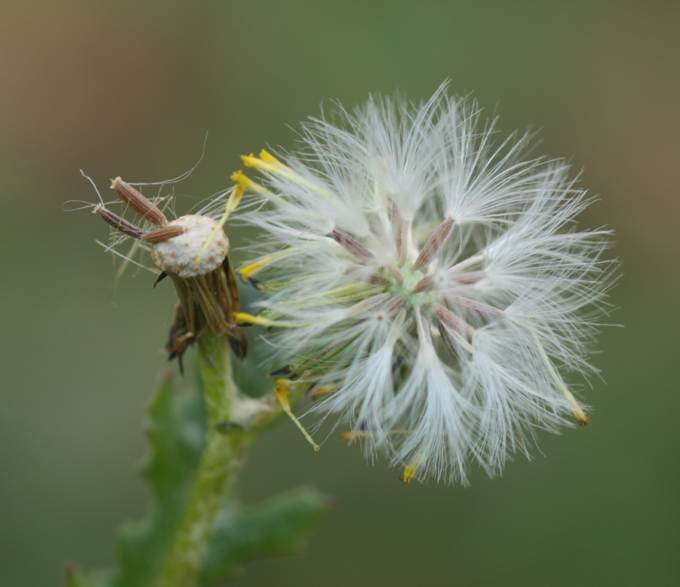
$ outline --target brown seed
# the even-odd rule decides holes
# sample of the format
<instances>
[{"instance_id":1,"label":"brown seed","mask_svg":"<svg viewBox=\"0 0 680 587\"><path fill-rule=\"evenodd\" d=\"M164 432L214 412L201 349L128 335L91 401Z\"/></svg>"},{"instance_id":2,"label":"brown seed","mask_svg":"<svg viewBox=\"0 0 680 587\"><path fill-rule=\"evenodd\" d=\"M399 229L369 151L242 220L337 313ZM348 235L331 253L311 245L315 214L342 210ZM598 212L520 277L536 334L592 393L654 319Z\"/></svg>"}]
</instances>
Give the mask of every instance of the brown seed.
<instances>
[{"instance_id":1,"label":"brown seed","mask_svg":"<svg viewBox=\"0 0 680 587\"><path fill-rule=\"evenodd\" d=\"M414 265L414 269L419 269L430 262L450 235L454 222L453 218L448 217L436 228L422 248L418 257Z\"/></svg>"},{"instance_id":2,"label":"brown seed","mask_svg":"<svg viewBox=\"0 0 680 587\"><path fill-rule=\"evenodd\" d=\"M144 232L140 228L118 215L102 206L97 206L94 211L98 215L107 223L122 233L134 238L140 238Z\"/></svg>"},{"instance_id":3,"label":"brown seed","mask_svg":"<svg viewBox=\"0 0 680 587\"><path fill-rule=\"evenodd\" d=\"M397 205L393 204L391 217L393 230L395 237L395 246L397 250L397 254L400 262L403 262L406 256L406 241L408 229L408 224L403 219L400 214Z\"/></svg>"},{"instance_id":4,"label":"brown seed","mask_svg":"<svg viewBox=\"0 0 680 587\"><path fill-rule=\"evenodd\" d=\"M426 276L421 279L416 285L414 289L414 293L420 293L426 291L430 291L434 286L434 279L430 276Z\"/></svg>"},{"instance_id":5,"label":"brown seed","mask_svg":"<svg viewBox=\"0 0 680 587\"><path fill-rule=\"evenodd\" d=\"M365 246L348 234L337 229L333 229L328 235L332 238L339 244L356 257L365 260L371 258L373 255Z\"/></svg>"},{"instance_id":6,"label":"brown seed","mask_svg":"<svg viewBox=\"0 0 680 587\"><path fill-rule=\"evenodd\" d=\"M140 237L144 240L153 244L163 242L184 233L185 231L183 227L179 226L165 226L157 230L145 233Z\"/></svg>"},{"instance_id":7,"label":"brown seed","mask_svg":"<svg viewBox=\"0 0 680 587\"><path fill-rule=\"evenodd\" d=\"M474 333L474 328L467 323L462 317L458 316L442 305L438 305L435 309L435 314L440 321L451 329L462 335L468 340Z\"/></svg>"},{"instance_id":8,"label":"brown seed","mask_svg":"<svg viewBox=\"0 0 680 587\"><path fill-rule=\"evenodd\" d=\"M157 206L134 187L126 182L120 177L116 177L111 184L111 189L114 190L118 197L146 219L147 220L157 225L162 226L166 225L168 221L165 215Z\"/></svg>"}]
</instances>

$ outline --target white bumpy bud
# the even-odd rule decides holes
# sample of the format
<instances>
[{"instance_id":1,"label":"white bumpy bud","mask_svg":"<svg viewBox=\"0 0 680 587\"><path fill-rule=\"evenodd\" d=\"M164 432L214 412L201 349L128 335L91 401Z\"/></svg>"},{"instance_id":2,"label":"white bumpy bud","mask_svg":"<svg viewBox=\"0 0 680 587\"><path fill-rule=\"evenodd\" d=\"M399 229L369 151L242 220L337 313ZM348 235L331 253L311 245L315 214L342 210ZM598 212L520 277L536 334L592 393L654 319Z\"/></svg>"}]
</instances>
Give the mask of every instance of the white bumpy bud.
<instances>
[{"instance_id":1,"label":"white bumpy bud","mask_svg":"<svg viewBox=\"0 0 680 587\"><path fill-rule=\"evenodd\" d=\"M196 215L184 215L170 222L167 227L177 226L185 229L183 233L167 240L152 245L151 255L156 265L165 272L175 274L182 278L190 278L206 274L218 268L223 262L229 251L229 242L227 236L216 221L206 216Z\"/></svg>"}]
</instances>

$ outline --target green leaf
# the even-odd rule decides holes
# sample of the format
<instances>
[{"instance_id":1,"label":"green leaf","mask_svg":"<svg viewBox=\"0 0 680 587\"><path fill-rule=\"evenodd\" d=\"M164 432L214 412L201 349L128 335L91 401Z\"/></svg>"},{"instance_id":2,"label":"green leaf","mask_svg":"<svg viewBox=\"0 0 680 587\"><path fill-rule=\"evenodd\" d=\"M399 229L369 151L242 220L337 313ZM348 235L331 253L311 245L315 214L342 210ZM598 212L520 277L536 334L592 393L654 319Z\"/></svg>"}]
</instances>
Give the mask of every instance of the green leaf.
<instances>
[{"instance_id":1,"label":"green leaf","mask_svg":"<svg viewBox=\"0 0 680 587\"><path fill-rule=\"evenodd\" d=\"M168 374L163 379L148 408L147 434L150 452L141 469L141 474L151 490L152 498L148 513L141 521L125 524L120 533L118 543L119 566L113 574L86 574L73 567L67 574L67 587L153 587L170 549L183 516L192 484L204 451L206 434L206 416L203 398L197 393L177 393L173 388L172 376ZM326 501L313 490L301 489L268 500L255 506L242 507L229 495L225 495L201 570L201 585L213 584L236 569L241 563L265 557L287 554L297 549L327 507Z\"/></svg>"},{"instance_id":2,"label":"green leaf","mask_svg":"<svg viewBox=\"0 0 680 587\"><path fill-rule=\"evenodd\" d=\"M285 555L297 551L328 507L328 500L312 489L303 488L275 497L255 506L241 509L227 505L218 518L216 531L212 538L202 566L201 585L207 585L214 583L231 573L242 563L260 558Z\"/></svg>"},{"instance_id":3,"label":"green leaf","mask_svg":"<svg viewBox=\"0 0 680 587\"><path fill-rule=\"evenodd\" d=\"M162 564L182 515L191 480L199 462L204 442L204 417L202 405L197 395L179 395L173 392L172 377L167 374L152 400L148 410L148 423L147 434L150 447L150 454L142 468L141 474L151 488L153 499L149 514L139 522L126 524L120 532L118 547L120 567L116 583L117 587L148 587Z\"/></svg>"}]
</instances>

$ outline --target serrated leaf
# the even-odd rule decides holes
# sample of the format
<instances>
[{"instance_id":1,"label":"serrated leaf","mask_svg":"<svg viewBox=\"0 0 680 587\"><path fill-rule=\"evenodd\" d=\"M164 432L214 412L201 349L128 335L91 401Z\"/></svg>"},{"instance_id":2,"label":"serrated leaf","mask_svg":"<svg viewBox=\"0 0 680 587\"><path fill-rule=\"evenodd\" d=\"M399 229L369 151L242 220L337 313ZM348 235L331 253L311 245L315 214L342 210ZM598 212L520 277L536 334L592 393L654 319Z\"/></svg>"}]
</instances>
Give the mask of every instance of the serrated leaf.
<instances>
[{"instance_id":1,"label":"serrated leaf","mask_svg":"<svg viewBox=\"0 0 680 587\"><path fill-rule=\"evenodd\" d=\"M271 498L258 505L241 509L227 504L219 516L216 529L203 562L201 576L201 585L211 585L233 572L240 564L262 558L289 554L297 550L328 508L328 500L312 489L303 488Z\"/></svg>"},{"instance_id":2,"label":"serrated leaf","mask_svg":"<svg viewBox=\"0 0 680 587\"><path fill-rule=\"evenodd\" d=\"M154 498L150 512L142 521L128 524L121 530L118 546L120 566L117 582L117 587L148 587L163 562L181 517L191 480L198 465L204 442L204 415L199 397L173 394L171 376L166 376L151 402L148 412L149 423L147 432L150 448L150 454L141 472L151 489Z\"/></svg>"},{"instance_id":3,"label":"serrated leaf","mask_svg":"<svg viewBox=\"0 0 680 587\"><path fill-rule=\"evenodd\" d=\"M174 497L179 490L186 486L196 468L204 446L205 420L202 403L197 395L177 395L172 392L172 377L167 375L149 406L148 415L149 422L147 432L150 448L150 455L141 470L141 475L149 484L156 498L161 502Z\"/></svg>"},{"instance_id":4,"label":"serrated leaf","mask_svg":"<svg viewBox=\"0 0 680 587\"><path fill-rule=\"evenodd\" d=\"M170 551L187 504L189 494L206 445L206 414L202 396L196 393L178 394L173 391L172 378L167 374L156 392L148 408L147 434L150 451L140 473L151 489L152 501L147 515L140 521L126 524L119 534L118 547L119 568L112 574L86 574L74 568L67 575L67 587L152 587ZM208 545L201 574L201 584L212 584L231 572L242 563L259 558L287 554L297 549L326 508L326 501L314 491L304 489L273 498L259 505L241 508L231 496L225 496L217 519L215 532Z\"/></svg>"}]
</instances>

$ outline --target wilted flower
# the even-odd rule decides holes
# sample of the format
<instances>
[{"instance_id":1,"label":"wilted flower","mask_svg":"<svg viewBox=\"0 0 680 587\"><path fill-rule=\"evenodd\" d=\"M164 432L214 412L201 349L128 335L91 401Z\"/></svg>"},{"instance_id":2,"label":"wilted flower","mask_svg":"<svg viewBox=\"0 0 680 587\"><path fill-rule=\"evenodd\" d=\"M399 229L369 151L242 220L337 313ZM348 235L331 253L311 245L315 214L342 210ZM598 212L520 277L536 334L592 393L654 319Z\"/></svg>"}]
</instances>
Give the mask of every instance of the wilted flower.
<instances>
[{"instance_id":1,"label":"wilted flower","mask_svg":"<svg viewBox=\"0 0 680 587\"><path fill-rule=\"evenodd\" d=\"M161 206L169 204L169 198L147 198L136 186L117 177L111 182L111 188L123 205L136 213L137 219L129 220L117 213L99 195L99 203L91 207L93 211L113 228L107 249L123 258L125 262L139 264L134 258L138 253L147 253L155 269L160 270L155 284L169 276L174 284L178 297L178 302L166 345L169 359L178 358L181 369L183 355L189 345L197 340L206 329L227 337L236 355L243 358L246 351L246 337L236 325L233 315L240 310L239 291L236 276L229 260L229 241L223 229L224 222L239 204L243 191L240 186L219 194L205 207L194 214L188 214L169 220ZM219 218L217 212L226 202L225 210ZM120 251L131 241L125 253Z\"/></svg>"},{"instance_id":2,"label":"wilted flower","mask_svg":"<svg viewBox=\"0 0 680 587\"><path fill-rule=\"evenodd\" d=\"M321 117L303 125L304 149L299 154L276 157L268 152L242 157L245 165L262 173L262 184L238 172L232 178L255 199L244 219L265 233L254 246L258 253L239 272L264 292L258 316L239 315L243 321L272 327L271 341L276 359L286 366L278 385L309 385L316 402L311 411L338 415L349 428L348 438L360 440L369 456L382 452L404 470L405 481L415 477L465 481L466 461L473 459L491 473L499 471L510 453L526 450L536 428L552 430L574 419L585 424L586 414L564 382L561 373L592 374L587 355L608 280L610 264L602 259L607 230L577 231L573 220L590 202L569 176L566 162L541 158L525 159L528 135L514 135L497 142L493 123L482 124L476 105L446 96L444 86L425 104L417 106L395 99L373 99L352 114L340 108L337 125Z\"/></svg>"}]
</instances>

